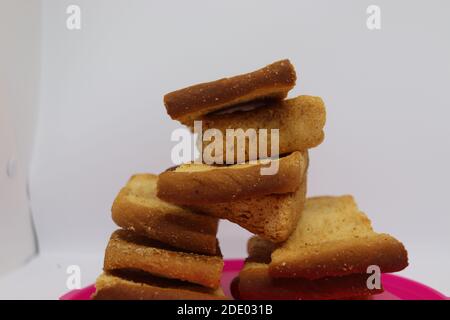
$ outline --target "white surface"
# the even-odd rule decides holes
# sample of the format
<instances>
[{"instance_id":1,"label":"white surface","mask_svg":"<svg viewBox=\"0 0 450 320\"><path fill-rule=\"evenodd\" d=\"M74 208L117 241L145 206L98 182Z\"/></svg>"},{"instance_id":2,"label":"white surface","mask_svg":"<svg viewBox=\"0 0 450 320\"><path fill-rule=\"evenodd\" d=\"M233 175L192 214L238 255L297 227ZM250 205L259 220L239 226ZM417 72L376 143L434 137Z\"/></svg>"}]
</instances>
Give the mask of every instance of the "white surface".
<instances>
[{"instance_id":1,"label":"white surface","mask_svg":"<svg viewBox=\"0 0 450 320\"><path fill-rule=\"evenodd\" d=\"M100 252L96 254L79 254L71 252L67 253L57 252L59 253L45 253L40 255L29 263L4 277L0 279L0 299L8 300L25 299L38 299L53 300L57 299L66 292L70 291L66 284L68 278L70 274L67 270L69 266L76 265L80 267L81 271L81 286L84 287L93 283L101 270L103 260Z\"/></svg>"},{"instance_id":2,"label":"white surface","mask_svg":"<svg viewBox=\"0 0 450 320\"><path fill-rule=\"evenodd\" d=\"M46 299L53 300L58 298L69 291L66 285L68 277L67 268L72 265L76 265L80 267L81 273L81 288L93 284L102 267L103 259L103 251L78 253L70 252L66 253L60 252L54 252L42 254L28 264L3 278L0 278L0 299ZM423 261L419 264L415 264L409 268L398 274L423 283L441 292L450 296L450 276L442 271L438 272L429 272L429 270L435 270L437 264L444 266L450 266L450 259L447 255L443 255L439 248L436 249L431 246L425 244L422 246L417 246L410 247L411 257L416 261Z\"/></svg>"},{"instance_id":3,"label":"white surface","mask_svg":"<svg viewBox=\"0 0 450 320\"><path fill-rule=\"evenodd\" d=\"M23 263L34 253L35 249L34 241L26 191L26 173L22 165L19 164L16 141L7 108L0 104L0 143L2 152L0 154L0 242L0 273L3 273L18 266Z\"/></svg>"},{"instance_id":4,"label":"white surface","mask_svg":"<svg viewBox=\"0 0 450 320\"><path fill-rule=\"evenodd\" d=\"M0 159L0 274L25 262L35 251L35 246L27 195L27 181L38 108L40 64L40 1L14 0L1 0L0 5Z\"/></svg>"},{"instance_id":5,"label":"white surface","mask_svg":"<svg viewBox=\"0 0 450 320\"><path fill-rule=\"evenodd\" d=\"M300 80L291 95L310 94L323 96L328 110L325 142L311 152L309 195L352 193L379 231L391 233L403 241L410 252L411 265L405 273L417 280L423 281L450 295L449 271L450 267L450 217L447 201L450 156L448 119L450 110L447 94L450 81L449 2L439 1L377 1L382 11L382 30L369 32L365 24L368 1L285 1L282 6L276 1L179 2L121 1L47 1L43 9L43 66L41 112L31 177L31 192L33 211L42 252L82 253L88 249L100 253L114 227L110 219L110 207L115 195L131 174L138 172L158 172L170 166L170 132L179 125L168 117L162 103L163 94L187 85L251 70L281 58L290 58L297 68ZM221 227L220 239L225 257L243 256L248 233L229 223ZM82 30L69 32L65 27L65 8L74 2L82 8ZM37 273L51 282L56 281L52 272ZM58 292L46 287L41 296L57 296Z\"/></svg>"},{"instance_id":6,"label":"white surface","mask_svg":"<svg viewBox=\"0 0 450 320\"><path fill-rule=\"evenodd\" d=\"M0 88L0 105L9 109L11 126L14 128L19 162L28 170L31 157L37 119L40 86L39 86L41 63L41 0L0 0Z\"/></svg>"}]
</instances>

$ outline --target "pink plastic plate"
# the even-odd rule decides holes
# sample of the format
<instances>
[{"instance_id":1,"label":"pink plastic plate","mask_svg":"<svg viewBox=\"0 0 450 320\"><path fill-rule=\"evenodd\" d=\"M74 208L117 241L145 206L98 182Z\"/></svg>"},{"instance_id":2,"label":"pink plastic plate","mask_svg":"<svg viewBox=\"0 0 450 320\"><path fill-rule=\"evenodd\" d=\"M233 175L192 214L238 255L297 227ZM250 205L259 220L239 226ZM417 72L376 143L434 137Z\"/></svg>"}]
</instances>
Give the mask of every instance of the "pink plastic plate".
<instances>
[{"instance_id":1,"label":"pink plastic plate","mask_svg":"<svg viewBox=\"0 0 450 320\"><path fill-rule=\"evenodd\" d=\"M446 300L448 298L439 292L425 285L403 277L389 274L384 274L382 277L382 281L385 291L381 294L373 296L372 300ZM243 265L243 260L226 260L225 263L223 275L221 281L222 287L227 296L231 297L230 288L231 281L237 276ZM59 298L61 300L89 300L95 289L95 285L91 285L82 289L70 291Z\"/></svg>"}]
</instances>

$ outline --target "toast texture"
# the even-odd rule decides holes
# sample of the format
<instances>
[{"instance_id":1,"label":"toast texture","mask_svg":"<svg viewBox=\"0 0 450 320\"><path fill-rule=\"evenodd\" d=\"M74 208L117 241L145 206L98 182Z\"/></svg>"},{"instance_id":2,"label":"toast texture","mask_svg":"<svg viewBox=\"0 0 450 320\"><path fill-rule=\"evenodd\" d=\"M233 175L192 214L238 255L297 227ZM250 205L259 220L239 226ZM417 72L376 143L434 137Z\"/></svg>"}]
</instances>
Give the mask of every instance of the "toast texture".
<instances>
[{"instance_id":1,"label":"toast texture","mask_svg":"<svg viewBox=\"0 0 450 320\"><path fill-rule=\"evenodd\" d=\"M104 271L125 270L140 270L159 277L181 280L211 288L218 288L220 284L220 279L223 267L223 258L220 256L209 256L177 251L173 248L158 242L125 230L117 230L112 234L105 253L104 266Z\"/></svg>"},{"instance_id":2,"label":"toast texture","mask_svg":"<svg viewBox=\"0 0 450 320\"><path fill-rule=\"evenodd\" d=\"M232 106L242 104L250 101L271 99L280 100L284 99L289 91L295 86L296 80L296 72L289 60L282 60L273 63L261 69L248 73L232 77L195 85L169 93L164 96L164 102L167 112L172 119L177 120L186 125L190 126L194 120L203 115Z\"/></svg>"},{"instance_id":3,"label":"toast texture","mask_svg":"<svg viewBox=\"0 0 450 320\"><path fill-rule=\"evenodd\" d=\"M359 210L352 196L326 197L308 198L295 230L286 242L273 251L269 270L271 277L286 278L298 277L309 279L316 279L326 277L342 276L350 274L366 273L368 265L378 265L383 273L395 272L404 269L408 264L407 252L402 243L389 235L376 233L372 228L371 223L367 216Z\"/></svg>"},{"instance_id":4,"label":"toast texture","mask_svg":"<svg viewBox=\"0 0 450 320\"><path fill-rule=\"evenodd\" d=\"M264 164L258 161L226 166L215 166L203 164L186 164L160 174L157 185L157 196L165 201L181 205L198 205L220 203L260 197L265 195L291 193L297 191L304 176L308 163L307 153L295 152L289 155L269 161L278 161L278 170L276 174L270 175L261 175L261 168L267 167L271 164Z\"/></svg>"},{"instance_id":5,"label":"toast texture","mask_svg":"<svg viewBox=\"0 0 450 320\"><path fill-rule=\"evenodd\" d=\"M272 102L266 106L246 111L236 111L232 113L224 114L213 114L202 117L202 131L213 129L219 130L223 138L222 142L223 148L221 153L213 153L214 158L222 158L225 163L228 154L233 156L236 162L238 159L238 154L245 154L245 161L254 160L262 152L273 157L279 154L287 154L312 148L320 144L324 138L324 128L326 120L326 111L324 103L321 98L310 96L300 96L295 98L282 101ZM259 150L259 143L255 143L255 149L254 154L250 155L250 149L249 144L252 128L257 137L261 137L260 130L267 129L267 150ZM279 149L278 153L271 153L271 129L279 129ZM226 129L241 129L239 139L243 142L237 143L238 139L234 139L234 143L226 143ZM203 143L203 150L213 142L207 141L199 141L204 139L200 135L197 143Z\"/></svg>"},{"instance_id":6,"label":"toast texture","mask_svg":"<svg viewBox=\"0 0 450 320\"><path fill-rule=\"evenodd\" d=\"M147 275L137 274L133 272L122 272L112 273L104 272L96 279L96 291L92 297L95 300L227 300L221 288L216 289L212 289L177 281L162 279Z\"/></svg>"},{"instance_id":7,"label":"toast texture","mask_svg":"<svg viewBox=\"0 0 450 320\"><path fill-rule=\"evenodd\" d=\"M254 197L246 199L214 204L208 204L195 206L195 209L202 213L230 221L238 224L245 229L264 238L277 243L287 240L295 228L303 210L306 197L307 185L306 176L301 183L299 188L296 192L281 194L274 194L258 197Z\"/></svg>"},{"instance_id":8,"label":"toast texture","mask_svg":"<svg viewBox=\"0 0 450 320\"><path fill-rule=\"evenodd\" d=\"M131 177L125 187L120 191L113 204L112 209L112 220L120 227L168 244L174 247L189 251L210 255L215 255L219 254L216 235L218 228L218 218L209 217L195 213L191 210L168 203L160 199L156 195L156 190L157 176L152 174L139 174Z\"/></svg>"},{"instance_id":9,"label":"toast texture","mask_svg":"<svg viewBox=\"0 0 450 320\"><path fill-rule=\"evenodd\" d=\"M355 274L339 277L331 277L314 280L310 280L302 278L272 278L269 273L269 264L271 260L271 254L278 246L259 237L252 237L247 244L249 256L246 260L244 267L241 271L238 278L234 284L233 296L237 296L241 299L246 300L251 299L274 300L293 300L304 299L308 300L323 299L346 299L356 297L360 298L375 294L381 293L384 289L368 289L366 283L368 276L367 274Z\"/></svg>"},{"instance_id":10,"label":"toast texture","mask_svg":"<svg viewBox=\"0 0 450 320\"><path fill-rule=\"evenodd\" d=\"M239 275L238 292L239 299L246 300L304 300L347 299L355 297L359 298L376 294L382 293L384 289L368 289L366 283L368 276L367 274L354 274L338 277L328 277L314 280L310 280L302 278L272 278L269 274L269 266L263 263L247 262L244 268Z\"/></svg>"}]
</instances>

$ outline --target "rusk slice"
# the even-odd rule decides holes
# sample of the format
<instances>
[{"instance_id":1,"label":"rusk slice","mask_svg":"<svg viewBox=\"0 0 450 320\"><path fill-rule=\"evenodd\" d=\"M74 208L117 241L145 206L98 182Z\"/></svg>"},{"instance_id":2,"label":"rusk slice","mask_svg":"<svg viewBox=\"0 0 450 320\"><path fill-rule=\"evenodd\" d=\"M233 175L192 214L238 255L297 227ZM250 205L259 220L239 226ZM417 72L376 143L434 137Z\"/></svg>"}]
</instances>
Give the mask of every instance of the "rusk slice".
<instances>
[{"instance_id":1,"label":"rusk slice","mask_svg":"<svg viewBox=\"0 0 450 320\"><path fill-rule=\"evenodd\" d=\"M203 164L186 164L160 174L157 186L157 196L166 201L180 205L198 205L227 202L259 197L271 194L283 194L297 191L305 174L308 163L307 153L295 152L289 155L272 161L278 161L278 170L276 174L270 175L262 175L260 169L274 164L263 163L256 161L227 166L215 166Z\"/></svg>"},{"instance_id":2,"label":"rusk slice","mask_svg":"<svg viewBox=\"0 0 450 320\"><path fill-rule=\"evenodd\" d=\"M209 256L177 251L173 248L158 242L125 230L117 230L112 234L105 253L104 266L104 271L125 270L140 270L159 277L182 280L212 288L218 288L223 267L223 260L221 256Z\"/></svg>"},{"instance_id":3,"label":"rusk slice","mask_svg":"<svg viewBox=\"0 0 450 320\"><path fill-rule=\"evenodd\" d=\"M218 249L216 236L218 227L218 219L197 214L187 208L183 208L163 201L156 197L156 188L157 176L152 174L139 174L132 177L120 192L116 198L112 207L112 218L117 225L125 229L130 230L181 249L210 255L214 255L218 254L217 247Z\"/></svg>"},{"instance_id":4,"label":"rusk slice","mask_svg":"<svg viewBox=\"0 0 450 320\"><path fill-rule=\"evenodd\" d=\"M368 289L366 282L368 278L368 274L354 274L336 277L329 277L313 280L301 278L271 278L269 274L269 268L267 264L248 262L245 266L238 279L238 297L242 300L344 300L357 298L363 299L369 296L382 293L384 289Z\"/></svg>"},{"instance_id":5,"label":"rusk slice","mask_svg":"<svg viewBox=\"0 0 450 320\"><path fill-rule=\"evenodd\" d=\"M300 188L296 192L281 194L273 194L257 197L220 203L207 204L194 206L195 209L205 214L220 218L225 219L238 224L249 231L273 242L283 242L291 235L303 210L306 196L307 182L306 176L300 184Z\"/></svg>"},{"instance_id":6,"label":"rusk slice","mask_svg":"<svg viewBox=\"0 0 450 320\"><path fill-rule=\"evenodd\" d=\"M169 280L127 271L127 272L102 273L97 279L96 284L96 291L92 297L95 300L225 300L229 298L225 297L221 288L216 289L212 289L175 280Z\"/></svg>"},{"instance_id":7,"label":"rusk slice","mask_svg":"<svg viewBox=\"0 0 450 320\"><path fill-rule=\"evenodd\" d=\"M326 112L324 104L321 98L310 96L300 96L292 99L270 103L266 106L247 111L236 111L232 113L224 114L213 114L202 117L202 131L213 129L219 130L223 137L223 151L219 154L212 155L218 158L222 157L224 162L227 157L227 153L234 156L235 162L238 159L237 154L245 154L245 160L255 160L260 152L258 143L255 143L256 148L253 155L249 154L249 136L256 133L256 137L260 137L260 129L267 129L267 149L263 152L272 156L277 155L271 153L271 129L279 129L279 154L287 154L292 152L305 150L319 145L324 140L324 133L323 129L326 121ZM241 134L248 134L238 138L247 143L238 143L236 138L233 144L226 143L226 129L242 129ZM208 141L203 141L203 147L206 148L212 142Z\"/></svg>"},{"instance_id":8,"label":"rusk slice","mask_svg":"<svg viewBox=\"0 0 450 320\"><path fill-rule=\"evenodd\" d=\"M293 300L304 299L310 300L319 299L346 299L355 297L359 298L383 292L383 289L368 289L366 282L368 277L368 274L355 274L339 277L330 277L314 280L310 280L302 278L272 278L269 273L270 254L275 247L272 243L256 237L249 240L249 256L245 263L244 267L241 271L234 290L233 295L237 295L241 299Z\"/></svg>"},{"instance_id":9,"label":"rusk slice","mask_svg":"<svg viewBox=\"0 0 450 320\"><path fill-rule=\"evenodd\" d=\"M297 277L311 279L360 273L366 273L368 265L378 265L383 273L400 271L408 265L407 253L402 243L387 234L380 234L373 231L370 221L365 214L359 210L352 196L342 196L340 197L318 197L307 199L306 204L295 230L288 240L273 252L269 270L272 277L279 277L286 278Z\"/></svg>"},{"instance_id":10,"label":"rusk slice","mask_svg":"<svg viewBox=\"0 0 450 320\"><path fill-rule=\"evenodd\" d=\"M164 96L164 102L167 111L172 119L177 120L186 125L192 125L193 121L206 114L232 106L242 104L251 101L274 99L280 100L285 98L288 92L295 86L296 78L295 70L289 60L281 60L256 71L232 77L195 85L169 93Z\"/></svg>"}]
</instances>

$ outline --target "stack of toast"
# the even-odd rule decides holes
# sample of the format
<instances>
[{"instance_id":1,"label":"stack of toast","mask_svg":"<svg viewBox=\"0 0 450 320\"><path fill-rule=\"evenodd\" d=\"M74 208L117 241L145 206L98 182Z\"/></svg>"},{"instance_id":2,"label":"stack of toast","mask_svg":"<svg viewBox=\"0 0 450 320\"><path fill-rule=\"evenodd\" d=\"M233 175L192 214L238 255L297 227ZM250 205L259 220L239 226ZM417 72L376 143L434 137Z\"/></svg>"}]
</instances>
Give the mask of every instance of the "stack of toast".
<instances>
[{"instance_id":1,"label":"stack of toast","mask_svg":"<svg viewBox=\"0 0 450 320\"><path fill-rule=\"evenodd\" d=\"M216 236L218 225L218 218L199 215L190 210L166 202L156 197L157 176L150 174L134 175L119 193L112 206L112 219L121 228L112 234L105 252L103 274L97 279L94 299L129 299L133 300L150 299L226 299L220 287L220 281L223 265L223 260Z\"/></svg>"},{"instance_id":2,"label":"stack of toast","mask_svg":"<svg viewBox=\"0 0 450 320\"><path fill-rule=\"evenodd\" d=\"M212 139L198 139L201 159L173 167L158 175L142 174L133 176L115 199L112 209L112 219L121 228L113 233L106 250L104 262L104 273L97 279L95 299L225 299L220 287L223 261L216 236L219 219L225 219L237 224L256 235L248 241L248 257L242 270L232 285L233 297L243 299L333 299L365 297L381 292L383 287L367 285L367 267L376 266L383 272L395 272L407 267L407 253L402 244L391 236L374 232L367 217L359 210L351 196L306 198L309 161L308 150L323 142L326 113L322 98L304 95L286 100L288 92L296 85L297 74L289 60L281 60L256 71L232 77L188 87L165 95L164 102L169 116L195 131L200 122L200 137L209 135L210 131L221 133ZM211 151L213 162L203 159L202 151ZM240 135L227 136L230 130L237 131Z\"/></svg>"},{"instance_id":3,"label":"stack of toast","mask_svg":"<svg viewBox=\"0 0 450 320\"><path fill-rule=\"evenodd\" d=\"M242 299L334 299L365 298L383 291L382 284L377 285L377 274L370 278L373 270L386 273L400 271L408 265L407 253L402 244L390 235L373 232L370 221L364 213L360 212L352 196L307 198L305 207L294 231L286 242L279 245L256 236L250 239L247 248L249 256L246 260L244 267L232 287L233 296ZM368 268L374 265L377 269Z\"/></svg>"},{"instance_id":4,"label":"stack of toast","mask_svg":"<svg viewBox=\"0 0 450 320\"><path fill-rule=\"evenodd\" d=\"M162 173L158 178L157 196L165 201L190 208L203 214L233 222L265 239L278 243L286 241L296 225L304 206L306 195L307 171L309 163L308 149L320 144L324 137L323 129L325 124L325 107L321 97L301 96L291 99L285 99L289 91L295 86L297 78L296 72L289 60L281 60L256 71L233 77L196 85L167 94L163 99L168 113L172 118L191 128L195 126L196 121L201 122L202 134L206 134L210 129L220 132L221 141L213 140L221 148L214 148L214 158L224 165L200 163L196 162L182 165ZM243 136L227 140L227 132L230 128ZM277 148L272 148L273 129L277 130ZM270 174L263 174L263 170L276 166L277 171ZM259 138L256 144L251 144L252 134L244 135L251 129L255 138ZM200 141L200 150L206 150L209 141ZM244 138L244 143L239 143L239 138ZM229 158L234 164L228 163ZM265 146L260 142L266 142Z\"/></svg>"}]
</instances>

